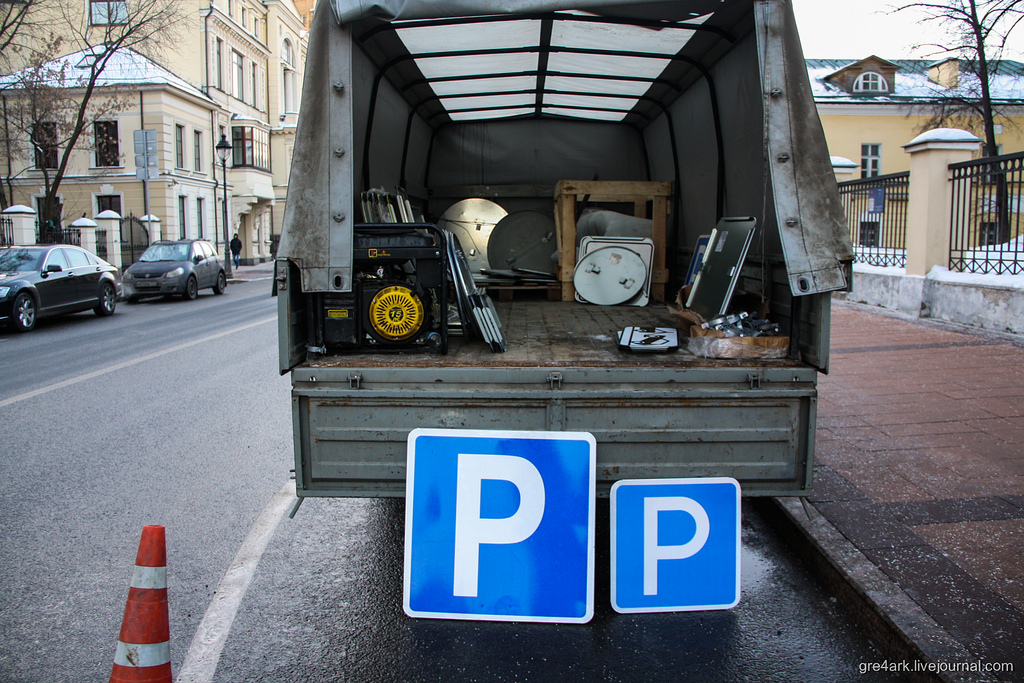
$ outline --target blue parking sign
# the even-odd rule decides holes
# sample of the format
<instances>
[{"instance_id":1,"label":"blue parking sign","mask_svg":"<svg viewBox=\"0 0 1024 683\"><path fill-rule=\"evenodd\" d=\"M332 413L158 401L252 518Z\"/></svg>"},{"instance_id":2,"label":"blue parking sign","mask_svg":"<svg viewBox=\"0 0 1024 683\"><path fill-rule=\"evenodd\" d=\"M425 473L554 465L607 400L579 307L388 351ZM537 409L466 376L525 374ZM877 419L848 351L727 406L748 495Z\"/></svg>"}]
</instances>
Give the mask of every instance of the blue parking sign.
<instances>
[{"instance_id":1,"label":"blue parking sign","mask_svg":"<svg viewBox=\"0 0 1024 683\"><path fill-rule=\"evenodd\" d=\"M684 479L622 480L612 485L610 506L611 534L611 597L613 609L621 613L730 609L738 603L740 595L740 485L729 477Z\"/></svg>"},{"instance_id":2,"label":"blue parking sign","mask_svg":"<svg viewBox=\"0 0 1024 683\"><path fill-rule=\"evenodd\" d=\"M579 623L587 622L593 617L596 450L594 437L587 433L416 429L408 437L404 573L404 612L411 617Z\"/></svg>"}]
</instances>

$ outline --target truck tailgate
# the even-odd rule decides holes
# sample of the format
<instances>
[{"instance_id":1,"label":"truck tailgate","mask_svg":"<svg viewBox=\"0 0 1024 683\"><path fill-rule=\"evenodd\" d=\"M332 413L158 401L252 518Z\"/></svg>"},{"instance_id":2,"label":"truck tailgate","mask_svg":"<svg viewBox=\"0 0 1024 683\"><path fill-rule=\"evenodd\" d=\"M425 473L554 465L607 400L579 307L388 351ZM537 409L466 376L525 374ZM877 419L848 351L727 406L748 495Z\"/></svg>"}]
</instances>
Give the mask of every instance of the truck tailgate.
<instances>
[{"instance_id":1,"label":"truck tailgate","mask_svg":"<svg viewBox=\"0 0 1024 683\"><path fill-rule=\"evenodd\" d=\"M587 431L597 439L598 495L606 495L615 480L728 475L739 480L747 495L803 495L810 485L813 428L816 406L816 371L805 364L787 360L706 360L682 351L667 353L633 353L617 348L616 332L630 325L682 327L679 320L660 307L598 306L546 301L516 301L495 303L508 343L507 353L491 353L483 342L451 338L448 353L363 353L329 357L297 367L292 371L297 490L300 496L403 496L405 489L406 437L416 427L467 429Z\"/></svg>"}]
</instances>

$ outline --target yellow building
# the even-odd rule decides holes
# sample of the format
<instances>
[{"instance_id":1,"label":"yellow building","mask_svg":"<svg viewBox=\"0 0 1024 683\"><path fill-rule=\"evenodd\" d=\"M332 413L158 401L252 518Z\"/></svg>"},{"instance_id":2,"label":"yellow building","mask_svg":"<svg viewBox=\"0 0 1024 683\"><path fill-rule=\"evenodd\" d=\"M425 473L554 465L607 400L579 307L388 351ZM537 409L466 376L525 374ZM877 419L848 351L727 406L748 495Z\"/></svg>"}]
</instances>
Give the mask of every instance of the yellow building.
<instances>
[{"instance_id":1,"label":"yellow building","mask_svg":"<svg viewBox=\"0 0 1024 683\"><path fill-rule=\"evenodd\" d=\"M305 59L309 0L178 0L177 7L184 17L172 45L163 45L161 64L129 50L121 51L104 71L94 102L117 102L98 119L92 120L73 153L59 195L64 225L83 215L91 217L106 209L141 217L148 213L158 219L146 223L153 238L205 237L223 250L223 171L214 147L222 137L233 146L226 165L228 236L237 232L243 243L242 261L247 264L269 260L282 217ZM13 203L38 208L44 168L53 161L52 154L28 154L24 143L21 154L0 149L0 171ZM129 7L124 1L66 0L64 5L74 11L96 32L128 15ZM144 181L143 161L137 157L136 132L149 130L156 140L155 162ZM0 79L11 102L19 96L13 78ZM88 49L61 58L73 69L76 61L89 57Z\"/></svg>"},{"instance_id":2,"label":"yellow building","mask_svg":"<svg viewBox=\"0 0 1024 683\"><path fill-rule=\"evenodd\" d=\"M962 69L957 61L900 60L888 61L874 55L861 60L806 59L812 90L839 181L908 171L911 160L902 147L924 131L937 126L932 121L940 101L971 94L973 76ZM1005 115L996 119L996 138L1002 154L1024 151L1024 64L1005 60L997 63L997 74L991 79L993 101ZM946 122L943 127L963 128L984 139L981 118L972 117Z\"/></svg>"}]
</instances>

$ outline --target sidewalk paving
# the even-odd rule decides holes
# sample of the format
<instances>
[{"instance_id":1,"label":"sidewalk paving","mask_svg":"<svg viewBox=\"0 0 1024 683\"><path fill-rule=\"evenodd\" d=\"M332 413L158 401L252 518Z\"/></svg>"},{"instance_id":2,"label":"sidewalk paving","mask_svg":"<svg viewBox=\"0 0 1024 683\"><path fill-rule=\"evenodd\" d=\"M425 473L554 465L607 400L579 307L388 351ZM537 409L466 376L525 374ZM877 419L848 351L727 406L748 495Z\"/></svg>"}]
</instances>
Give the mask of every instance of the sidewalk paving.
<instances>
[{"instance_id":1,"label":"sidewalk paving","mask_svg":"<svg viewBox=\"0 0 1024 683\"><path fill-rule=\"evenodd\" d=\"M274 270L274 261L268 261L263 263L251 265L242 265L236 268L232 264L232 272L228 282L240 282L260 280L268 280L272 278Z\"/></svg>"},{"instance_id":2,"label":"sidewalk paving","mask_svg":"<svg viewBox=\"0 0 1024 683\"><path fill-rule=\"evenodd\" d=\"M939 676L909 675L910 680L1024 681L1024 338L986 333L892 315L867 307L837 302L832 308L831 373L820 378L815 481L807 509L795 500L778 500L783 511L818 550L818 568L835 575L847 602L869 624L885 658L918 659L948 671ZM1012 672L948 672L949 667L1012 664Z\"/></svg>"}]
</instances>

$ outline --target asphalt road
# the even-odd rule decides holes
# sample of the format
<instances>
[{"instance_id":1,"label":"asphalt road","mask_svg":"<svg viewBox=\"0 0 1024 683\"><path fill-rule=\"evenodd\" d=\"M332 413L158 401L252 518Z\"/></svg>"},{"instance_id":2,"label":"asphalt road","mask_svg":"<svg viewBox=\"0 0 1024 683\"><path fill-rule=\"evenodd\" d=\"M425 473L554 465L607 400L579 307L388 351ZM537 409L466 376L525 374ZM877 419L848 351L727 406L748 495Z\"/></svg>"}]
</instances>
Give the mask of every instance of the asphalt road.
<instances>
[{"instance_id":1,"label":"asphalt road","mask_svg":"<svg viewBox=\"0 0 1024 683\"><path fill-rule=\"evenodd\" d=\"M172 666L179 683L261 681L519 681L550 680L879 681L885 674L860 675L859 665L881 658L763 520L754 504L743 504L742 601L731 611L622 616L611 611L608 594L607 503L598 506L597 614L587 625L518 624L408 619L402 612L402 537L404 505L402 500L312 499L290 520L292 449L289 384L277 371L275 300L269 297L269 280L231 285L225 297L203 292L195 302L160 300L120 306L112 318L100 319L89 313L43 322L29 335L0 330L0 478L0 680L9 683L107 680L141 528L148 523L167 527Z\"/></svg>"},{"instance_id":2,"label":"asphalt road","mask_svg":"<svg viewBox=\"0 0 1024 683\"><path fill-rule=\"evenodd\" d=\"M225 571L261 509L290 476L291 431L288 380L277 373L275 305L268 281L231 286L223 297L204 291L196 302L157 299L133 305L120 304L113 318L99 319L90 312L42 322L29 334L0 331L0 422L4 456L0 461L0 479L4 483L0 506L0 680L10 683L103 680L109 675L141 528L148 523L166 526L173 663L178 664Z\"/></svg>"}]
</instances>

